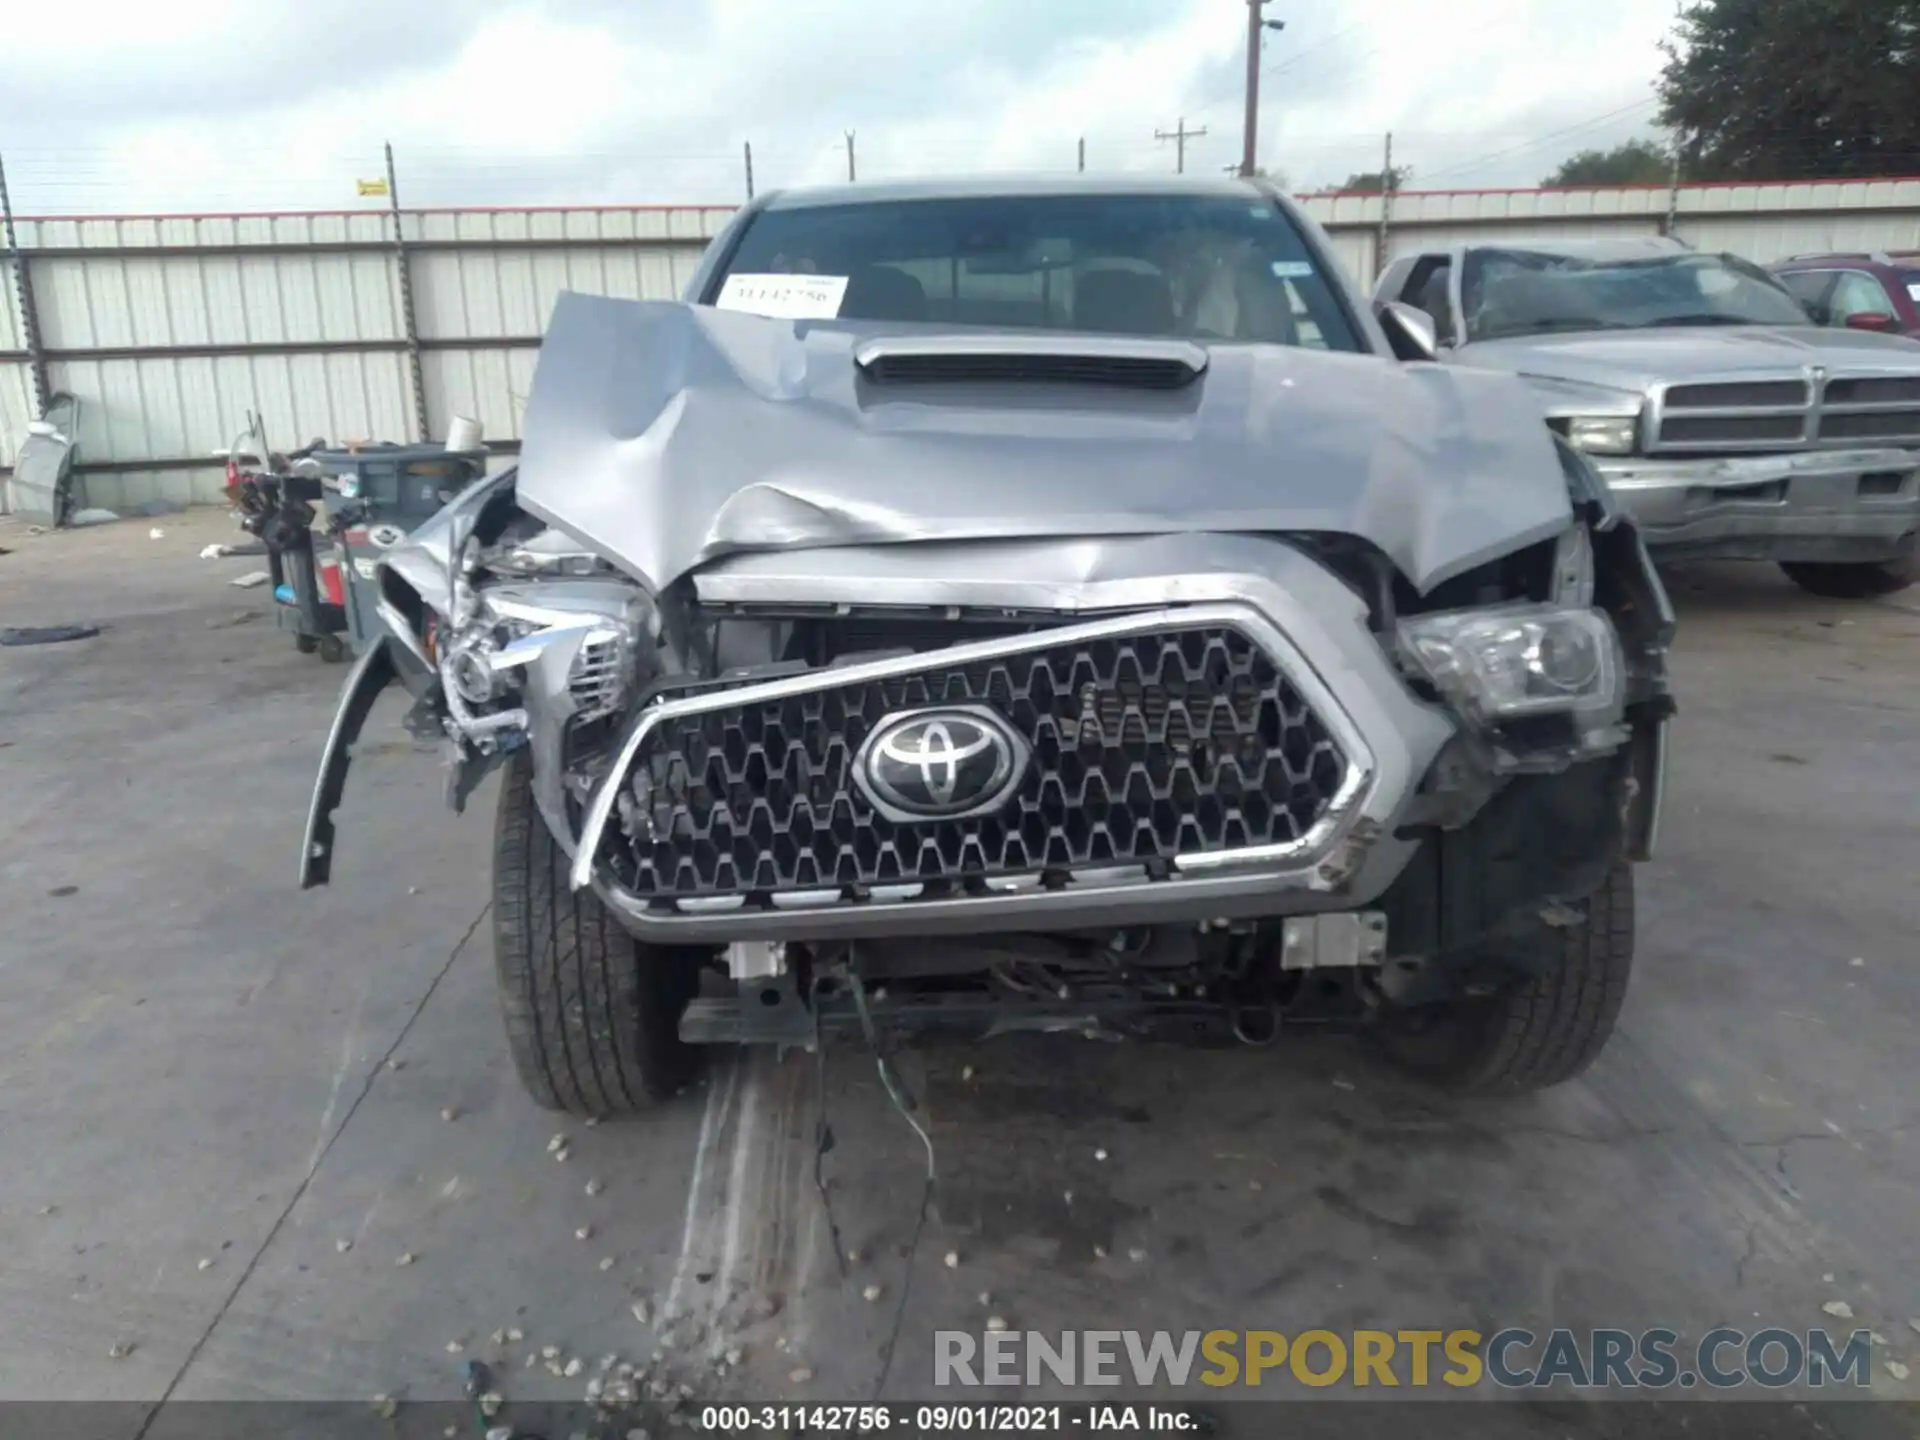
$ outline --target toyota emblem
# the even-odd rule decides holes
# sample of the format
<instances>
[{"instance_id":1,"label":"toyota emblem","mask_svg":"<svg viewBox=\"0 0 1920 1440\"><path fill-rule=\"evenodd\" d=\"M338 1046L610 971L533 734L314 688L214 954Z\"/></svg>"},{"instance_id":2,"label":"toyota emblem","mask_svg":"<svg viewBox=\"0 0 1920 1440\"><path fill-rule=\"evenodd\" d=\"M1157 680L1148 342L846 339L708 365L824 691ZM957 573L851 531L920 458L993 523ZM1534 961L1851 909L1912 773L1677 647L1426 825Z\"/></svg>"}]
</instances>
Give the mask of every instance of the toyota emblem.
<instances>
[{"instance_id":1,"label":"toyota emblem","mask_svg":"<svg viewBox=\"0 0 1920 1440\"><path fill-rule=\"evenodd\" d=\"M871 732L854 759L854 776L861 790L883 815L902 821L958 818L989 811L1003 804L1024 777L1031 748L992 710L974 705L901 712L885 717Z\"/></svg>"}]
</instances>

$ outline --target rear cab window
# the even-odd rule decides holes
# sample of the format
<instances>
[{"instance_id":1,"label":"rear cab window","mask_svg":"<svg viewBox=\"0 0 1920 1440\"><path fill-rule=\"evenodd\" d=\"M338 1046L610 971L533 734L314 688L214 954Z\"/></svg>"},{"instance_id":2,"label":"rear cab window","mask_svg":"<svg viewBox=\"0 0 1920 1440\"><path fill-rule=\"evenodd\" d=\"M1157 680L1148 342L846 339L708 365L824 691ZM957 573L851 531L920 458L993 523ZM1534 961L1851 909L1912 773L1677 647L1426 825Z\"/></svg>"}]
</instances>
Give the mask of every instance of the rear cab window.
<instances>
[{"instance_id":1,"label":"rear cab window","mask_svg":"<svg viewBox=\"0 0 1920 1440\"><path fill-rule=\"evenodd\" d=\"M750 286L759 294L777 287L771 277L818 277L816 318L1003 329L1074 330L1215 342L1269 343L1339 351L1367 350L1327 269L1283 210L1258 195L1074 194L905 199L769 208L754 217L702 300L726 307Z\"/></svg>"}]
</instances>

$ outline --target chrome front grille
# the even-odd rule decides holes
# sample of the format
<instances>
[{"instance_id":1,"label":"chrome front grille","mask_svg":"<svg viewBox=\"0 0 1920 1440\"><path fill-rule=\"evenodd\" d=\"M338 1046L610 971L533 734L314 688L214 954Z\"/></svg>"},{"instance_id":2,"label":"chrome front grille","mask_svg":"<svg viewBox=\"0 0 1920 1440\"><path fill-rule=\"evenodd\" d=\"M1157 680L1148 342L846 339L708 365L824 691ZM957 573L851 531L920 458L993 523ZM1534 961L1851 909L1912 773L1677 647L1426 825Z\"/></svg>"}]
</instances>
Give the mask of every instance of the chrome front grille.
<instances>
[{"instance_id":1,"label":"chrome front grille","mask_svg":"<svg viewBox=\"0 0 1920 1440\"><path fill-rule=\"evenodd\" d=\"M1920 376L1824 375L1816 371L1808 376L1679 383L1657 392L1649 434L1652 453L1736 453L1828 448L1846 445L1920 446Z\"/></svg>"},{"instance_id":2,"label":"chrome front grille","mask_svg":"<svg viewBox=\"0 0 1920 1440\"><path fill-rule=\"evenodd\" d=\"M760 907L974 894L1009 883L1062 884L1100 867L1136 867L1165 877L1176 860L1308 845L1353 783L1355 761L1272 656L1230 622L1054 639L1045 631L1004 641L1004 653L961 659L939 649L913 657L900 673L836 683L829 673L808 677L809 688L675 714L645 732L621 777L620 820L602 832L596 860L637 900L666 911L732 904ZM1032 750L1028 772L998 811L953 819L895 820L878 812L855 782L851 766L870 730L890 713L961 704L990 707Z\"/></svg>"}]
</instances>

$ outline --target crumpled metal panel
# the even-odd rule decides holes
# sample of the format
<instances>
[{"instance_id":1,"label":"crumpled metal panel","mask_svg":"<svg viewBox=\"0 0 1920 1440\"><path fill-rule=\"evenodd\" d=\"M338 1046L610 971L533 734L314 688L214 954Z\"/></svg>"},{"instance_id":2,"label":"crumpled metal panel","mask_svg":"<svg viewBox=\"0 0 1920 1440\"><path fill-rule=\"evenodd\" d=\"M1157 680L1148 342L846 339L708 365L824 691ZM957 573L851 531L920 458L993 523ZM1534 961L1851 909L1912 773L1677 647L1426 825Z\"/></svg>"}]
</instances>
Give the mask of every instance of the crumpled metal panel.
<instances>
[{"instance_id":1,"label":"crumpled metal panel","mask_svg":"<svg viewBox=\"0 0 1920 1440\"><path fill-rule=\"evenodd\" d=\"M853 359L858 341L905 327L770 319L671 302L628 302L568 293L555 306L526 411L518 501L657 589L715 557L739 551L939 540L1222 532L1343 532L1370 539L1422 590L1488 559L1559 532L1571 516L1564 480L1535 401L1512 377L1369 356L1241 344L1212 346L1207 373L1185 389L1161 392L989 382L888 386L861 377Z\"/></svg>"}]
</instances>

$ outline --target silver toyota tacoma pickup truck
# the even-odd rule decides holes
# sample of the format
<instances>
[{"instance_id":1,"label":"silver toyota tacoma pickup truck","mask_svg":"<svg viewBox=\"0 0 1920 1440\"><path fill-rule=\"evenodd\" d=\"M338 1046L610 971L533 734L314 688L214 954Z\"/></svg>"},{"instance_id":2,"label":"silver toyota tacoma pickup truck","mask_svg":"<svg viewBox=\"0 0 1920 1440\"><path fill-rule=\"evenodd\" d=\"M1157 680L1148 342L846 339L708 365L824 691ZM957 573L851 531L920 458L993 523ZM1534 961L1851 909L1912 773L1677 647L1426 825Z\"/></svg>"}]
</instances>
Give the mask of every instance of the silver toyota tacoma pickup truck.
<instances>
[{"instance_id":1,"label":"silver toyota tacoma pickup truck","mask_svg":"<svg viewBox=\"0 0 1920 1440\"><path fill-rule=\"evenodd\" d=\"M1133 179L1112 183L974 182L774 194L747 206L712 245L681 303L561 296L542 344L517 468L476 483L386 555L376 572L384 634L356 665L327 739L301 852L302 886L328 882L352 746L384 688L404 687L409 727L445 745L453 806L498 770L493 932L509 1048L524 1083L543 1105L597 1116L636 1109L682 1085L699 1044L817 1045L836 1032L876 1043L930 1027L1209 1036L1267 1045L1296 1023L1365 1023L1393 1059L1442 1085L1516 1091L1567 1079L1599 1053L1621 1004L1634 951L1632 863L1651 853L1661 794L1672 612L1636 531L1580 453L1547 430L1517 378L1434 363L1419 318L1356 293L1311 220L1264 184Z\"/></svg>"},{"instance_id":2,"label":"silver toyota tacoma pickup truck","mask_svg":"<svg viewBox=\"0 0 1920 1440\"><path fill-rule=\"evenodd\" d=\"M1898 336L1816 327L1797 299L1766 271L1732 255L1695 252L1673 239L1624 237L1616 240L1468 245L1401 256L1378 279L1374 298L1416 305L1430 318L1443 359L1520 374L1532 384L1553 426L1596 465L1657 556L1773 560L1804 589L1831 598L1868 598L1902 589L1915 580L1915 537L1920 528L1920 345Z\"/></svg>"}]
</instances>

